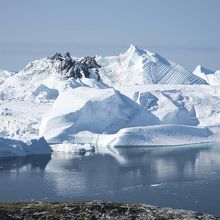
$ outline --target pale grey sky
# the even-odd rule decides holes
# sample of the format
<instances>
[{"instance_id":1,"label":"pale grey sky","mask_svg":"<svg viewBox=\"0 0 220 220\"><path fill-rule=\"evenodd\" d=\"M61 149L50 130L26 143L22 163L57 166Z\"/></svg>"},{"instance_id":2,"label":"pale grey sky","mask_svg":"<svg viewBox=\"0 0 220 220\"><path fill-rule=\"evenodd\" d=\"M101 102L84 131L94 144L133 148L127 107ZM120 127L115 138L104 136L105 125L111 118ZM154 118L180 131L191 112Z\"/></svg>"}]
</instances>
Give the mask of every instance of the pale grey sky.
<instances>
[{"instance_id":1,"label":"pale grey sky","mask_svg":"<svg viewBox=\"0 0 220 220\"><path fill-rule=\"evenodd\" d=\"M116 55L126 50L130 44L134 44L138 46L160 54L166 58L182 65L191 71L196 65L201 64L211 69L220 69L220 1L218 0L104 0L83 1L67 0L39 0L35 1L25 0L0 0L0 68L12 70L17 70L25 66L29 61L43 57L49 56L58 51L64 52L69 50L73 56L94 55Z\"/></svg>"}]
</instances>

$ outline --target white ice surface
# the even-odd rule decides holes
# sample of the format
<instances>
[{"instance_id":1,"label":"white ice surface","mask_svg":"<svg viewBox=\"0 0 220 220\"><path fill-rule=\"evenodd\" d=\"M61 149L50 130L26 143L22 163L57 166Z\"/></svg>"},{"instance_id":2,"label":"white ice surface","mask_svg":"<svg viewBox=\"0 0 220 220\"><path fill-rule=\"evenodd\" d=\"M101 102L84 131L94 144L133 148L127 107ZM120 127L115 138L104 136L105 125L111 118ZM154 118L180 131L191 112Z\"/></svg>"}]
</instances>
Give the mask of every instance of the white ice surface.
<instances>
[{"instance_id":1,"label":"white ice surface","mask_svg":"<svg viewBox=\"0 0 220 220\"><path fill-rule=\"evenodd\" d=\"M55 143L59 143L66 140L73 141L74 135L82 131L88 131L97 134L113 134L126 127L143 126L158 124L159 120L151 113L124 95L112 88L106 89L87 88L81 87L74 89L70 87L61 92L60 95L52 107L43 118L40 129L40 135L42 135L50 142Z\"/></svg>"},{"instance_id":2,"label":"white ice surface","mask_svg":"<svg viewBox=\"0 0 220 220\"><path fill-rule=\"evenodd\" d=\"M198 65L193 72L193 74L205 80L208 84L213 85L220 85L220 70L215 71L215 72L204 67L200 65Z\"/></svg>"},{"instance_id":3,"label":"white ice surface","mask_svg":"<svg viewBox=\"0 0 220 220\"><path fill-rule=\"evenodd\" d=\"M6 80L7 79L12 76L16 74L17 73L5 70L1 70L0 68L0 84L4 83Z\"/></svg>"},{"instance_id":4,"label":"white ice surface","mask_svg":"<svg viewBox=\"0 0 220 220\"><path fill-rule=\"evenodd\" d=\"M126 85L137 85L160 84L169 84L176 85L180 84L184 85L193 84L207 84L206 81L188 71L181 66L177 64L167 60L158 54L152 53L146 50L143 50L131 45L128 50L124 53L114 57L98 57L98 61L102 67L100 73L101 77L106 84L114 86L118 86L122 87Z\"/></svg>"},{"instance_id":5,"label":"white ice surface","mask_svg":"<svg viewBox=\"0 0 220 220\"><path fill-rule=\"evenodd\" d=\"M55 150L69 151L73 150L72 145L67 144L85 144L113 146L118 145L128 146L135 145L171 145L215 141L220 141L220 84L207 80L207 76L214 74L210 72L200 73L205 68L197 68L197 72L191 73L175 63L168 61L159 55L130 45L128 52L112 57L98 57L97 61L102 66L100 70L101 82L97 81L94 77L88 78L64 80L61 74L57 72L56 64L47 58L31 62L28 66L16 73L1 72L0 99L0 137L5 139L26 142L31 139L37 139L42 136L50 143L56 144Z\"/></svg>"}]
</instances>

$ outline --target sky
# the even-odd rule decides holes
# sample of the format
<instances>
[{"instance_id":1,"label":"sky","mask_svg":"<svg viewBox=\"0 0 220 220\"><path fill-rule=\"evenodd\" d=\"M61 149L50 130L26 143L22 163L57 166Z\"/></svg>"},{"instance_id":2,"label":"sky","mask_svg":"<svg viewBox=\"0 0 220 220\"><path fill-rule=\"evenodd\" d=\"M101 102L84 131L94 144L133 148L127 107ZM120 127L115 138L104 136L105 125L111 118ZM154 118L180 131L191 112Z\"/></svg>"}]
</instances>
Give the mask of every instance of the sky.
<instances>
[{"instance_id":1,"label":"sky","mask_svg":"<svg viewBox=\"0 0 220 220\"><path fill-rule=\"evenodd\" d=\"M106 56L117 55L127 50L130 44L158 53L167 59L178 63L191 71L199 64L203 65L212 70L220 69L220 0L91 0L78 1L76 0L39 0L35 1L25 0L0 0L0 69L19 70L25 66L32 60L52 55L56 52L64 52L69 51L72 56L101 55Z\"/></svg>"}]
</instances>

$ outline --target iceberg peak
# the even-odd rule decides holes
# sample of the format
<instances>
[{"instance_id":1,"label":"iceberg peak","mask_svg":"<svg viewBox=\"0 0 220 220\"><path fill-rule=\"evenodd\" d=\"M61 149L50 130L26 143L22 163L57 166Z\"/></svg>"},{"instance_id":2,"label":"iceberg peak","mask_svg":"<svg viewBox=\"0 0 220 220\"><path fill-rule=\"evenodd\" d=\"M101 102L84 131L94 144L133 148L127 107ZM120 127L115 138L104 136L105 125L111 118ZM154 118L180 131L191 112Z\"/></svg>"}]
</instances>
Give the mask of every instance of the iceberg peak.
<instances>
[{"instance_id":1,"label":"iceberg peak","mask_svg":"<svg viewBox=\"0 0 220 220\"><path fill-rule=\"evenodd\" d=\"M212 74L215 72L203 66L199 65L195 68L194 72L197 71L198 71L205 74Z\"/></svg>"},{"instance_id":2,"label":"iceberg peak","mask_svg":"<svg viewBox=\"0 0 220 220\"><path fill-rule=\"evenodd\" d=\"M136 55L152 61L155 63L161 62L167 65L170 65L169 61L168 61L163 57L157 53L152 52L148 50L142 49L135 45L133 45L131 44L128 49L125 53L127 56L131 56L135 54Z\"/></svg>"},{"instance_id":3,"label":"iceberg peak","mask_svg":"<svg viewBox=\"0 0 220 220\"><path fill-rule=\"evenodd\" d=\"M219 85L220 83L220 71L213 71L209 69L207 69L207 68L200 65L198 65L193 72L193 74L205 80L208 84L213 85Z\"/></svg>"}]
</instances>

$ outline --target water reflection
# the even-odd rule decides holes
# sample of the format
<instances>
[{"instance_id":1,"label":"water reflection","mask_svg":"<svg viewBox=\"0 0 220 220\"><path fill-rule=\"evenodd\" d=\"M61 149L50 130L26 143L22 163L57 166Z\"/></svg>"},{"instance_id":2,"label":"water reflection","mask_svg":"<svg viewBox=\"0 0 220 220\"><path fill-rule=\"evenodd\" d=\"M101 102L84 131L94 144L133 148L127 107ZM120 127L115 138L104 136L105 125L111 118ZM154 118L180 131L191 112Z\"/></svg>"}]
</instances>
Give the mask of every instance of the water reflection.
<instances>
[{"instance_id":1,"label":"water reflection","mask_svg":"<svg viewBox=\"0 0 220 220\"><path fill-rule=\"evenodd\" d=\"M132 148L120 148L112 150L105 149L103 150L105 155L110 155L119 163L121 168L123 172L127 172L132 171L133 175L136 172L138 176L144 176L149 175L151 180L153 178L158 181L166 181L170 179L182 179L199 178L202 174L206 174L215 170L220 170L220 144L218 143L212 144L204 144L192 145L173 147ZM101 149L99 153L103 153Z\"/></svg>"},{"instance_id":2,"label":"water reflection","mask_svg":"<svg viewBox=\"0 0 220 220\"><path fill-rule=\"evenodd\" d=\"M51 157L37 157L17 158L0 160L0 201L37 200L45 199L54 200L88 200L92 199L150 203L155 205L164 206L170 206L180 208L188 208L203 211L207 211L216 214L219 210L216 205L220 203L218 195L220 192L220 144L204 144L202 145L191 145L179 147L137 148L114 148L99 147L96 151L94 155L88 155L84 157L62 153L53 153ZM211 203L212 207L207 206L207 200Z\"/></svg>"},{"instance_id":3,"label":"water reflection","mask_svg":"<svg viewBox=\"0 0 220 220\"><path fill-rule=\"evenodd\" d=\"M128 187L145 186L149 186L155 184L167 183L171 182L192 181L212 177L215 173L220 171L220 153L218 150L218 145L206 145L175 147L151 148L103 148L99 148L95 155L84 157L75 157L74 155L58 153L53 154L53 158L47 167L46 171L50 173L50 180L52 178L58 194L63 197L70 197L72 198L100 194L112 191L118 191Z\"/></svg>"},{"instance_id":4,"label":"water reflection","mask_svg":"<svg viewBox=\"0 0 220 220\"><path fill-rule=\"evenodd\" d=\"M51 159L51 155L38 155L36 156L17 157L1 158L0 159L0 171L9 170L18 170L22 169L35 170L35 169L44 170Z\"/></svg>"}]
</instances>

